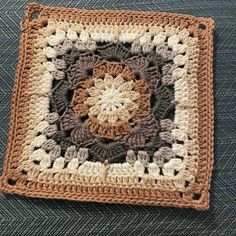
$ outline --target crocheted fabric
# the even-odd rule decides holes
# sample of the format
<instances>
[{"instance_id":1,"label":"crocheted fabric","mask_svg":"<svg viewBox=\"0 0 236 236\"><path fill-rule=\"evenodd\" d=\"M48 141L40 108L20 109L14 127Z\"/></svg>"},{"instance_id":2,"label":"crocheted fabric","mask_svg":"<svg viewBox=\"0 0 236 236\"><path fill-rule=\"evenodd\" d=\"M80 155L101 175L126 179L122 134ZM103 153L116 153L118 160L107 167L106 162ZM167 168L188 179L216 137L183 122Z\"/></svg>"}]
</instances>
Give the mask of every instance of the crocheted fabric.
<instances>
[{"instance_id":1,"label":"crocheted fabric","mask_svg":"<svg viewBox=\"0 0 236 236\"><path fill-rule=\"evenodd\" d=\"M178 14L123 11L96 11L47 7L31 3L27 8L22 28L19 63L15 83L8 148L5 159L4 173L1 179L1 187L4 192L47 198L61 198L74 200L187 207L199 209L207 209L209 205L209 191L212 163L213 107L212 96L212 36L213 20ZM32 16L36 13L40 13L37 18Z\"/></svg>"}]
</instances>

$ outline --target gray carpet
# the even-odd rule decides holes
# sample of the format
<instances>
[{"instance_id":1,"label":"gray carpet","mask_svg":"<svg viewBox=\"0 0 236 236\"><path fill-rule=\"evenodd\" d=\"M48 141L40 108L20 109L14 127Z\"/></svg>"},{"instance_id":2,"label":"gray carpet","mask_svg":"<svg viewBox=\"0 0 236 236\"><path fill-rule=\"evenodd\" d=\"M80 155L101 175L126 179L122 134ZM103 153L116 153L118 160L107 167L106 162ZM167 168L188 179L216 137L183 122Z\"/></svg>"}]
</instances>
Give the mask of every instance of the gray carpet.
<instances>
[{"instance_id":1,"label":"gray carpet","mask_svg":"<svg viewBox=\"0 0 236 236\"><path fill-rule=\"evenodd\" d=\"M211 201L210 210L206 212L199 212L189 209L175 209L171 208L100 204L73 202L58 200L45 200L6 195L0 194L0 235L106 235L168 235L236 235L236 123L235 119L236 115L236 11L236 0L230 0L141 0L78 0L74 1L52 0L37 1L48 5L94 9L121 9L155 11L164 11L184 13L200 16L211 17L215 19L214 47L214 84L215 106L215 159L211 192ZM0 0L0 163L2 163L3 155L5 150L9 125L10 103L18 52L19 28L20 21L23 15L23 10L26 4L32 1L18 0Z\"/></svg>"}]
</instances>

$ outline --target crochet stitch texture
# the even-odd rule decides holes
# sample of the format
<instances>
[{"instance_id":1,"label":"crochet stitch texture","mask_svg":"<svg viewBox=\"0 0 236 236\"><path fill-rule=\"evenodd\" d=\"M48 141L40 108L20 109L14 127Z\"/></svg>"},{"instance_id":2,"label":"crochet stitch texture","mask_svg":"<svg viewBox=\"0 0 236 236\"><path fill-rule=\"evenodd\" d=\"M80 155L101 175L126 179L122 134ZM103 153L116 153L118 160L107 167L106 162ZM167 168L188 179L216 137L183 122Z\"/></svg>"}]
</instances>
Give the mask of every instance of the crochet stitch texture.
<instances>
[{"instance_id":1,"label":"crochet stitch texture","mask_svg":"<svg viewBox=\"0 0 236 236\"><path fill-rule=\"evenodd\" d=\"M1 187L4 192L48 198L61 198L73 200L186 207L190 207L202 210L209 208L209 191L212 165L213 121L212 76L212 36L213 20L171 13L160 13L121 11L96 11L47 7L33 3L28 5L22 27L19 62L14 91L8 149L5 159L4 173L1 179ZM32 14L39 12L38 19L33 19Z\"/></svg>"}]
</instances>

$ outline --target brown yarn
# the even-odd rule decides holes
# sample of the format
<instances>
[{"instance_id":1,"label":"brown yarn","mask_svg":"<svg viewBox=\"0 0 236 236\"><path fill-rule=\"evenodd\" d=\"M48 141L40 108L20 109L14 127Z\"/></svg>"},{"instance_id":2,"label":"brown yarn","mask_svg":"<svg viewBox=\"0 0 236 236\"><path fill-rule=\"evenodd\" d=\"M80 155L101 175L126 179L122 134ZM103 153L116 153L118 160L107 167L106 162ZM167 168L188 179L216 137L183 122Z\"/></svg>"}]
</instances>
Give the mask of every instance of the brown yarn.
<instances>
[{"instance_id":1,"label":"brown yarn","mask_svg":"<svg viewBox=\"0 0 236 236\"><path fill-rule=\"evenodd\" d=\"M114 125L107 123L105 123L99 124L97 118L89 118L88 121L88 126L90 131L94 134L98 134L100 137L110 139L115 139L115 137L118 137L123 136L127 134L129 134L132 129L131 125L127 122L123 121L119 121Z\"/></svg>"},{"instance_id":2,"label":"brown yarn","mask_svg":"<svg viewBox=\"0 0 236 236\"><path fill-rule=\"evenodd\" d=\"M72 100L73 108L73 109L75 113L78 117L82 117L86 115L87 115L89 109L88 105L85 104L85 102L88 96L88 94L86 90L86 88L88 88L94 85L94 83L92 79L90 78L78 82L76 86L78 88L76 89L75 89Z\"/></svg>"},{"instance_id":3,"label":"brown yarn","mask_svg":"<svg viewBox=\"0 0 236 236\"><path fill-rule=\"evenodd\" d=\"M128 80L133 80L134 78L134 74L133 70L123 63L113 62L105 61L99 64L94 67L93 72L94 77L103 79L104 78L106 73L112 76L113 77L117 77L115 76L121 75L123 79Z\"/></svg>"}]
</instances>

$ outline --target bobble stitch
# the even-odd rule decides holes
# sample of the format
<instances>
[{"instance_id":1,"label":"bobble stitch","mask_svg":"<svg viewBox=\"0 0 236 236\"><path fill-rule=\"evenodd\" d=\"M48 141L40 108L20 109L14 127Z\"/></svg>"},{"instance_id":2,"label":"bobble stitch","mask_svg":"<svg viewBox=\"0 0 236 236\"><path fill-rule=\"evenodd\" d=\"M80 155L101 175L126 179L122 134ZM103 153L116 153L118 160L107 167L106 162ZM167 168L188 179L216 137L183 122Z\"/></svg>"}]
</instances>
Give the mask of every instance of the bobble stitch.
<instances>
[{"instance_id":1,"label":"bobble stitch","mask_svg":"<svg viewBox=\"0 0 236 236\"><path fill-rule=\"evenodd\" d=\"M65 159L62 157L60 157L56 159L53 164L52 171L55 173L60 171L63 170L63 169L65 165Z\"/></svg>"},{"instance_id":2,"label":"bobble stitch","mask_svg":"<svg viewBox=\"0 0 236 236\"><path fill-rule=\"evenodd\" d=\"M36 137L35 138L31 143L31 146L32 148L37 147L41 147L42 145L46 140L46 136L44 135L40 135Z\"/></svg>"},{"instance_id":3,"label":"bobble stitch","mask_svg":"<svg viewBox=\"0 0 236 236\"><path fill-rule=\"evenodd\" d=\"M55 112L51 113L50 113L45 117L45 121L50 122L48 123L52 124L58 121L59 119L59 114Z\"/></svg>"},{"instance_id":4,"label":"bobble stitch","mask_svg":"<svg viewBox=\"0 0 236 236\"><path fill-rule=\"evenodd\" d=\"M164 158L162 158L162 154L160 150L159 150L154 153L153 162L158 165L158 166L163 167L164 163Z\"/></svg>"},{"instance_id":5,"label":"bobble stitch","mask_svg":"<svg viewBox=\"0 0 236 236\"><path fill-rule=\"evenodd\" d=\"M178 68L177 65L174 65L169 63L167 64L162 67L162 71L163 75L168 75L166 74L171 75L173 71L177 68Z\"/></svg>"},{"instance_id":6,"label":"bobble stitch","mask_svg":"<svg viewBox=\"0 0 236 236\"><path fill-rule=\"evenodd\" d=\"M165 131L167 132L160 132L159 137L160 135L160 138L168 143L172 143L173 141L173 137L171 133L172 132Z\"/></svg>"},{"instance_id":7,"label":"bobble stitch","mask_svg":"<svg viewBox=\"0 0 236 236\"><path fill-rule=\"evenodd\" d=\"M42 121L36 126L35 131L36 136L38 133L43 133L45 129L49 126L49 123L46 121Z\"/></svg>"},{"instance_id":8,"label":"bobble stitch","mask_svg":"<svg viewBox=\"0 0 236 236\"><path fill-rule=\"evenodd\" d=\"M40 161L44 158L42 157L49 155L42 149L38 149L34 151L33 151L31 155L29 156L29 160L32 161L36 161L34 160L39 161Z\"/></svg>"},{"instance_id":9,"label":"bobble stitch","mask_svg":"<svg viewBox=\"0 0 236 236\"><path fill-rule=\"evenodd\" d=\"M186 56L181 55L177 55L174 59L173 62L174 60L174 64L178 65L182 66L180 65L185 65L187 63L188 59L188 57Z\"/></svg>"},{"instance_id":10,"label":"bobble stitch","mask_svg":"<svg viewBox=\"0 0 236 236\"><path fill-rule=\"evenodd\" d=\"M169 162L164 164L163 173L166 176L173 177L174 175L174 170L179 171L184 170L186 166L182 161L183 160L179 159L175 158L176 159L171 159Z\"/></svg>"},{"instance_id":11,"label":"bobble stitch","mask_svg":"<svg viewBox=\"0 0 236 236\"><path fill-rule=\"evenodd\" d=\"M56 69L61 70L62 70L66 68L66 64L64 60L62 59L58 59L54 60L52 64L55 66L55 70L52 71L55 71Z\"/></svg>"},{"instance_id":12,"label":"bobble stitch","mask_svg":"<svg viewBox=\"0 0 236 236\"><path fill-rule=\"evenodd\" d=\"M159 54L160 52L164 52L168 50L168 48L166 44L164 43L162 43L156 46L156 53Z\"/></svg>"},{"instance_id":13,"label":"bobble stitch","mask_svg":"<svg viewBox=\"0 0 236 236\"><path fill-rule=\"evenodd\" d=\"M56 133L58 129L57 125L51 125L47 127L44 131L45 135L49 137L50 137Z\"/></svg>"},{"instance_id":14,"label":"bobble stitch","mask_svg":"<svg viewBox=\"0 0 236 236\"><path fill-rule=\"evenodd\" d=\"M169 147L161 147L159 150L161 157L167 159L165 160L169 160L174 157L175 157L175 154L173 150Z\"/></svg>"},{"instance_id":15,"label":"bobble stitch","mask_svg":"<svg viewBox=\"0 0 236 236\"><path fill-rule=\"evenodd\" d=\"M187 134L178 129L174 129L171 131L173 136L174 136L176 140L187 142L188 138Z\"/></svg>"},{"instance_id":16,"label":"bobble stitch","mask_svg":"<svg viewBox=\"0 0 236 236\"><path fill-rule=\"evenodd\" d=\"M163 171L163 175L167 177L174 177L174 171L173 166L168 164L167 162L165 165L164 163L164 166L162 170Z\"/></svg>"},{"instance_id":17,"label":"bobble stitch","mask_svg":"<svg viewBox=\"0 0 236 236\"><path fill-rule=\"evenodd\" d=\"M143 36L139 38L139 42L141 46L144 46L145 44L150 42L151 40L151 35L149 34L144 34Z\"/></svg>"},{"instance_id":18,"label":"bobble stitch","mask_svg":"<svg viewBox=\"0 0 236 236\"><path fill-rule=\"evenodd\" d=\"M171 48L173 48L174 45L178 44L179 40L179 39L177 35L174 35L168 38L168 46Z\"/></svg>"},{"instance_id":19,"label":"bobble stitch","mask_svg":"<svg viewBox=\"0 0 236 236\"><path fill-rule=\"evenodd\" d=\"M66 54L67 52L68 51L72 49L74 45L72 41L68 39L66 39L63 44L63 47Z\"/></svg>"},{"instance_id":20,"label":"bobble stitch","mask_svg":"<svg viewBox=\"0 0 236 236\"><path fill-rule=\"evenodd\" d=\"M184 53L186 51L187 47L187 45L185 44L174 44L172 48L173 52L176 52L178 54Z\"/></svg>"},{"instance_id":21,"label":"bobble stitch","mask_svg":"<svg viewBox=\"0 0 236 236\"><path fill-rule=\"evenodd\" d=\"M51 35L48 39L48 41L49 45L54 46L61 44L63 42L65 38L65 31L58 29L57 28L55 35Z\"/></svg>"},{"instance_id":22,"label":"bobble stitch","mask_svg":"<svg viewBox=\"0 0 236 236\"><path fill-rule=\"evenodd\" d=\"M186 157L188 156L188 152L187 150L183 145L179 144L172 144L172 149L176 154L177 155L182 157Z\"/></svg>"},{"instance_id":23,"label":"bobble stitch","mask_svg":"<svg viewBox=\"0 0 236 236\"><path fill-rule=\"evenodd\" d=\"M47 151L48 151L52 150L56 145L56 143L53 139L49 139L47 140L43 143L42 148L43 149Z\"/></svg>"},{"instance_id":24,"label":"bobble stitch","mask_svg":"<svg viewBox=\"0 0 236 236\"><path fill-rule=\"evenodd\" d=\"M163 32L164 30L165 29L161 26L156 26L150 25L148 29L149 29L149 33L153 36L157 35Z\"/></svg>"},{"instance_id":25,"label":"bobble stitch","mask_svg":"<svg viewBox=\"0 0 236 236\"><path fill-rule=\"evenodd\" d=\"M154 48L154 44L150 42L148 42L144 44L142 48L144 54L148 54L152 52Z\"/></svg>"},{"instance_id":26,"label":"bobble stitch","mask_svg":"<svg viewBox=\"0 0 236 236\"><path fill-rule=\"evenodd\" d=\"M65 34L66 34L64 30L58 29L57 28L55 36L60 40L60 43L62 43L65 38Z\"/></svg>"},{"instance_id":27,"label":"bobble stitch","mask_svg":"<svg viewBox=\"0 0 236 236\"><path fill-rule=\"evenodd\" d=\"M54 58L58 55L57 54L56 50L51 47L46 47L48 48L44 48L43 51L45 55L49 58Z\"/></svg>"},{"instance_id":28,"label":"bobble stitch","mask_svg":"<svg viewBox=\"0 0 236 236\"><path fill-rule=\"evenodd\" d=\"M80 148L78 152L77 157L79 161L79 163L83 163L84 162L88 159L89 155L88 150L87 148Z\"/></svg>"},{"instance_id":29,"label":"bobble stitch","mask_svg":"<svg viewBox=\"0 0 236 236\"><path fill-rule=\"evenodd\" d=\"M52 47L60 44L60 41L57 39L59 38L57 38L53 35L49 36L49 37L47 41L50 46L52 46Z\"/></svg>"},{"instance_id":30,"label":"bobble stitch","mask_svg":"<svg viewBox=\"0 0 236 236\"><path fill-rule=\"evenodd\" d=\"M154 36L153 42L155 46L156 46L165 42L166 38L166 34L163 32L159 33L158 35Z\"/></svg>"},{"instance_id":31,"label":"bobble stitch","mask_svg":"<svg viewBox=\"0 0 236 236\"><path fill-rule=\"evenodd\" d=\"M81 32L79 37L82 42L84 43L88 42L89 38L89 36L88 32L84 31Z\"/></svg>"},{"instance_id":32,"label":"bobble stitch","mask_svg":"<svg viewBox=\"0 0 236 236\"><path fill-rule=\"evenodd\" d=\"M75 45L76 48L80 51L85 52L87 48L86 49L86 44L81 41L77 41Z\"/></svg>"},{"instance_id":33,"label":"bobble stitch","mask_svg":"<svg viewBox=\"0 0 236 236\"><path fill-rule=\"evenodd\" d=\"M87 45L86 43L86 48L88 51L92 51L92 52L96 50L97 49L97 45L96 42L91 40L92 41L88 41Z\"/></svg>"},{"instance_id":34,"label":"bobble stitch","mask_svg":"<svg viewBox=\"0 0 236 236\"><path fill-rule=\"evenodd\" d=\"M62 45L57 45L59 46L55 46L54 49L55 49L58 56L61 56L66 54L67 52L67 48L66 47Z\"/></svg>"},{"instance_id":35,"label":"bobble stitch","mask_svg":"<svg viewBox=\"0 0 236 236\"><path fill-rule=\"evenodd\" d=\"M137 54L141 52L142 48L138 41L139 40L136 40L132 43L131 48L131 53L133 54Z\"/></svg>"},{"instance_id":36,"label":"bobble stitch","mask_svg":"<svg viewBox=\"0 0 236 236\"><path fill-rule=\"evenodd\" d=\"M123 43L131 43L136 40L139 36L139 35L138 33L128 32L130 33L126 32L124 32L120 34L119 37L119 41L121 41Z\"/></svg>"},{"instance_id":37,"label":"bobble stitch","mask_svg":"<svg viewBox=\"0 0 236 236\"><path fill-rule=\"evenodd\" d=\"M166 52L162 52L161 55L162 56L164 60L168 61L173 60L173 59L175 55L173 52L169 51L164 51Z\"/></svg>"},{"instance_id":38,"label":"bobble stitch","mask_svg":"<svg viewBox=\"0 0 236 236\"><path fill-rule=\"evenodd\" d=\"M76 32L73 30L69 28L67 31L67 38L71 40L72 41L76 41L78 38L77 32Z\"/></svg>"},{"instance_id":39,"label":"bobble stitch","mask_svg":"<svg viewBox=\"0 0 236 236\"><path fill-rule=\"evenodd\" d=\"M137 159L137 158L133 150L128 150L127 152L126 161L132 165L134 164Z\"/></svg>"},{"instance_id":40,"label":"bobble stitch","mask_svg":"<svg viewBox=\"0 0 236 236\"><path fill-rule=\"evenodd\" d=\"M53 161L60 157L61 155L61 146L57 145L56 145L50 150L49 154L50 156Z\"/></svg>"},{"instance_id":41,"label":"bobble stitch","mask_svg":"<svg viewBox=\"0 0 236 236\"><path fill-rule=\"evenodd\" d=\"M168 38L169 37L175 35L178 33L178 29L176 27L172 26L165 26L165 32Z\"/></svg>"},{"instance_id":42,"label":"bobble stitch","mask_svg":"<svg viewBox=\"0 0 236 236\"><path fill-rule=\"evenodd\" d=\"M47 71L52 72L56 70L56 69L55 65L51 62L47 61L48 62L44 62L43 65Z\"/></svg>"},{"instance_id":43,"label":"bobble stitch","mask_svg":"<svg viewBox=\"0 0 236 236\"><path fill-rule=\"evenodd\" d=\"M189 31L186 29L184 29L178 32L179 39L180 38L182 40L188 37L189 35Z\"/></svg>"},{"instance_id":44,"label":"bobble stitch","mask_svg":"<svg viewBox=\"0 0 236 236\"><path fill-rule=\"evenodd\" d=\"M40 171L44 171L44 170L49 168L51 165L51 160L49 155L47 154L43 156L41 160L39 166L40 164Z\"/></svg>"},{"instance_id":45,"label":"bobble stitch","mask_svg":"<svg viewBox=\"0 0 236 236\"><path fill-rule=\"evenodd\" d=\"M176 79L181 78L185 76L186 76L187 72L186 69L176 68L178 69L176 69L172 72L172 76L178 78Z\"/></svg>"},{"instance_id":46,"label":"bobble stitch","mask_svg":"<svg viewBox=\"0 0 236 236\"><path fill-rule=\"evenodd\" d=\"M177 79L176 77L170 75L166 75L162 77L161 80L163 84L169 86L169 85L173 85Z\"/></svg>"},{"instance_id":47,"label":"bobble stitch","mask_svg":"<svg viewBox=\"0 0 236 236\"><path fill-rule=\"evenodd\" d=\"M144 166L140 161L136 161L134 164L134 168L135 174L139 177L143 177L145 175L144 170L145 172L145 167Z\"/></svg>"},{"instance_id":48,"label":"bobble stitch","mask_svg":"<svg viewBox=\"0 0 236 236\"><path fill-rule=\"evenodd\" d=\"M148 154L146 153L148 152L142 151L138 151L138 156L137 154L138 160L138 161L144 165L145 166L147 166L150 159Z\"/></svg>"},{"instance_id":49,"label":"bobble stitch","mask_svg":"<svg viewBox=\"0 0 236 236\"><path fill-rule=\"evenodd\" d=\"M154 178L159 176L160 174L160 169L156 163L149 163L148 166L148 171L149 175L153 177Z\"/></svg>"},{"instance_id":50,"label":"bobble stitch","mask_svg":"<svg viewBox=\"0 0 236 236\"><path fill-rule=\"evenodd\" d=\"M77 157L77 153L76 148L75 146L71 146L67 148L65 155L65 159L68 161L72 160L72 159Z\"/></svg>"},{"instance_id":51,"label":"bobble stitch","mask_svg":"<svg viewBox=\"0 0 236 236\"><path fill-rule=\"evenodd\" d=\"M50 73L51 72L45 71L43 75L39 77L40 79L40 81L42 88L40 92L43 94L45 93L49 93L51 89L53 77L52 76Z\"/></svg>"},{"instance_id":52,"label":"bobble stitch","mask_svg":"<svg viewBox=\"0 0 236 236\"><path fill-rule=\"evenodd\" d=\"M67 167L67 171L68 169L69 173L74 173L76 169L77 170L79 166L79 160L77 158L73 158L68 164Z\"/></svg>"},{"instance_id":53,"label":"bobble stitch","mask_svg":"<svg viewBox=\"0 0 236 236\"><path fill-rule=\"evenodd\" d=\"M101 34L96 32L91 32L90 34L92 39L96 42L100 42L101 40Z\"/></svg>"},{"instance_id":54,"label":"bobble stitch","mask_svg":"<svg viewBox=\"0 0 236 236\"><path fill-rule=\"evenodd\" d=\"M101 33L101 41L102 43L106 43L114 41L114 35L109 33Z\"/></svg>"}]
</instances>

